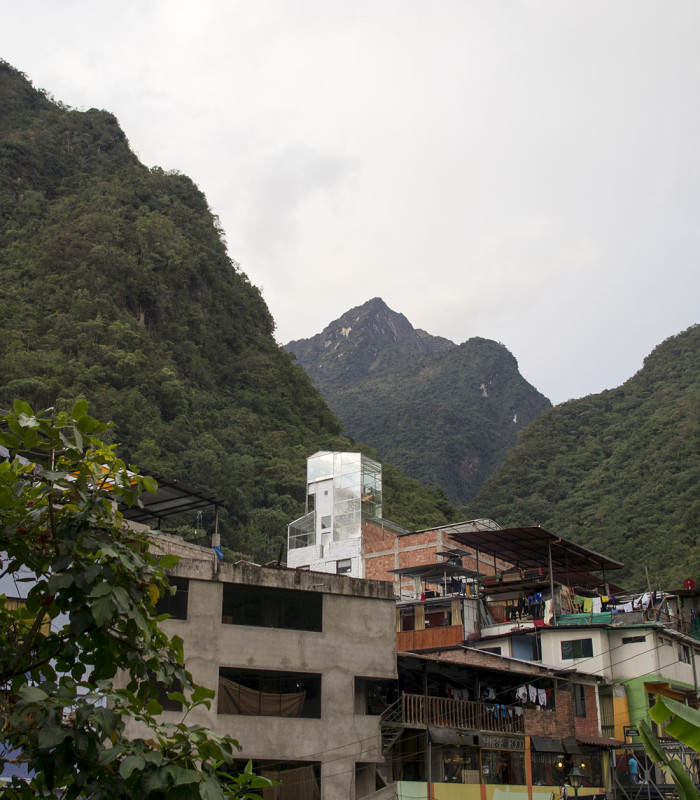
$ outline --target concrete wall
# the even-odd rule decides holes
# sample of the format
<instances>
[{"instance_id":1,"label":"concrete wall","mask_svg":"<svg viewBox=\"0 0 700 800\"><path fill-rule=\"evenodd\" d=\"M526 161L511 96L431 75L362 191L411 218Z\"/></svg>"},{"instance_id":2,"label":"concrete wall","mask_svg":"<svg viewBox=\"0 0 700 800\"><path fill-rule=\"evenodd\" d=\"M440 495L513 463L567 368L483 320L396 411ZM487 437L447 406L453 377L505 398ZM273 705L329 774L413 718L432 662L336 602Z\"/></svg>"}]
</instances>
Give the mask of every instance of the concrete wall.
<instances>
[{"instance_id":1,"label":"concrete wall","mask_svg":"<svg viewBox=\"0 0 700 800\"><path fill-rule=\"evenodd\" d=\"M700 674L700 655L696 649L698 645L686 639L678 639L653 628L638 628L626 629L622 628L616 631L611 631L609 639L615 680L624 681L635 678L641 674L655 674L670 682L681 683L691 686L695 683L692 663L686 663L679 659L679 645L685 645L696 662L696 671ZM645 636L645 642L623 644L622 639L637 636Z\"/></svg>"},{"instance_id":2,"label":"concrete wall","mask_svg":"<svg viewBox=\"0 0 700 800\"><path fill-rule=\"evenodd\" d=\"M355 677L396 678L395 630L395 605L391 585L314 572L260 567L244 563L235 565L184 560L171 571L174 575L190 578L188 620L169 620L162 625L168 634L182 636L187 666L198 683L217 689L219 666L322 674L322 718L314 719L216 714L216 699L210 712L200 708L188 717L188 722L203 724L219 732L234 735L242 745L241 758L322 761L322 799L355 797L355 762L382 762L379 717L355 714ZM227 582L301 590L323 594L322 633L225 624L221 622L223 583ZM182 716L174 712L163 713L170 722Z\"/></svg>"},{"instance_id":3,"label":"concrete wall","mask_svg":"<svg viewBox=\"0 0 700 800\"><path fill-rule=\"evenodd\" d=\"M611 682L612 676L610 654L608 640L608 631L603 628L577 626L570 628L562 628L554 627L541 629L542 663L558 667L566 667L590 674L602 676ZM571 641L579 639L592 639L593 656L573 659L562 659L561 648L561 641Z\"/></svg>"}]
</instances>

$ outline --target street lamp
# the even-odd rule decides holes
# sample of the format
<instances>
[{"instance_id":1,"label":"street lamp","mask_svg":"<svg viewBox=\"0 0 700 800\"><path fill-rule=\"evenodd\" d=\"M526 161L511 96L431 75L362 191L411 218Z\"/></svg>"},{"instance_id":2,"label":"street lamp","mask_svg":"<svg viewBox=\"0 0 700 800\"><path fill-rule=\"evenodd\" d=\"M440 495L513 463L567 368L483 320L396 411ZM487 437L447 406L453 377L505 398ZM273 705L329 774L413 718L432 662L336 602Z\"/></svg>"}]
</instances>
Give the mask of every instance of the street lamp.
<instances>
[{"instance_id":1,"label":"street lamp","mask_svg":"<svg viewBox=\"0 0 700 800\"><path fill-rule=\"evenodd\" d=\"M582 784L583 776L578 766L574 765L568 773L568 777L570 784L574 790L576 799L578 797L578 791Z\"/></svg>"}]
</instances>

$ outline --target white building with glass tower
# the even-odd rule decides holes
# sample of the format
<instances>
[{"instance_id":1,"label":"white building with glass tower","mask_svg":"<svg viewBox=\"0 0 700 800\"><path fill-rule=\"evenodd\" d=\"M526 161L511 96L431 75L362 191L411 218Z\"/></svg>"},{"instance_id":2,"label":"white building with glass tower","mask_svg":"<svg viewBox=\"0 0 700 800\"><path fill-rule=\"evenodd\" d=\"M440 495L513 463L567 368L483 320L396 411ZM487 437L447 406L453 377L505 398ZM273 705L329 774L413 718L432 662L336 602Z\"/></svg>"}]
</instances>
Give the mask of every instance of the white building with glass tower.
<instances>
[{"instance_id":1,"label":"white building with glass tower","mask_svg":"<svg viewBox=\"0 0 700 800\"><path fill-rule=\"evenodd\" d=\"M326 573L347 574L353 577L365 578L362 559L362 522L368 519L382 519L382 477L381 464L359 453L319 451L307 459L306 515L289 524L287 565L291 568L305 568Z\"/></svg>"}]
</instances>

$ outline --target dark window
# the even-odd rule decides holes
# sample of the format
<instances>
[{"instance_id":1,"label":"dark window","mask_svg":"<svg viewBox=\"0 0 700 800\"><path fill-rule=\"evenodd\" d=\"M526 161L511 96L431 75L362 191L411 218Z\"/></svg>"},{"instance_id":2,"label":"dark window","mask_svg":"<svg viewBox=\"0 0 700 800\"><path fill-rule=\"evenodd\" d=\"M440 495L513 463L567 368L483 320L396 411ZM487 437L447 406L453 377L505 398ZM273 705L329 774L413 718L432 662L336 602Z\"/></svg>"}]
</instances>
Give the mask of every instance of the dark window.
<instances>
[{"instance_id":1,"label":"dark window","mask_svg":"<svg viewBox=\"0 0 700 800\"><path fill-rule=\"evenodd\" d=\"M217 709L219 714L237 714L259 716L275 716L317 718L321 717L321 674L255 670L232 668L219 668L218 704Z\"/></svg>"},{"instance_id":2,"label":"dark window","mask_svg":"<svg viewBox=\"0 0 700 800\"><path fill-rule=\"evenodd\" d=\"M562 659L574 659L592 657L593 653L592 643L592 639L579 639L575 640L561 641L561 653Z\"/></svg>"},{"instance_id":3,"label":"dark window","mask_svg":"<svg viewBox=\"0 0 700 800\"><path fill-rule=\"evenodd\" d=\"M680 644L678 646L678 658L680 662L690 664L691 662L691 654L690 647L686 645Z\"/></svg>"},{"instance_id":4,"label":"dark window","mask_svg":"<svg viewBox=\"0 0 700 800\"><path fill-rule=\"evenodd\" d=\"M517 635L512 637L512 654L514 658L530 661L542 661L541 641L539 633L529 635Z\"/></svg>"},{"instance_id":5,"label":"dark window","mask_svg":"<svg viewBox=\"0 0 700 800\"><path fill-rule=\"evenodd\" d=\"M168 698L168 693L178 692L182 692L181 684L177 681L173 681L172 685L166 688L165 684L161 682L157 682L158 692L158 701L162 706L164 711L182 711L183 706L181 702L177 700Z\"/></svg>"},{"instance_id":6,"label":"dark window","mask_svg":"<svg viewBox=\"0 0 700 800\"><path fill-rule=\"evenodd\" d=\"M252 760L252 767L253 773L277 782L279 785L254 790L251 794L257 794L265 800L319 800L321 783L321 762L301 761L280 761ZM236 760L232 766L232 771L239 773L244 771L248 762L244 760Z\"/></svg>"},{"instance_id":7,"label":"dark window","mask_svg":"<svg viewBox=\"0 0 700 800\"><path fill-rule=\"evenodd\" d=\"M575 717L587 717L586 696L585 685L579 684L573 684L574 711Z\"/></svg>"},{"instance_id":8,"label":"dark window","mask_svg":"<svg viewBox=\"0 0 700 800\"><path fill-rule=\"evenodd\" d=\"M500 647L480 648L482 652L490 653L498 655L501 655L501 647L499 646Z\"/></svg>"},{"instance_id":9,"label":"dark window","mask_svg":"<svg viewBox=\"0 0 700 800\"><path fill-rule=\"evenodd\" d=\"M320 632L322 628L322 609L323 595L320 593L260 586L225 583L223 589L222 622L228 624L256 626Z\"/></svg>"},{"instance_id":10,"label":"dark window","mask_svg":"<svg viewBox=\"0 0 700 800\"><path fill-rule=\"evenodd\" d=\"M336 570L337 574L347 574L351 572L351 559L344 559L336 562Z\"/></svg>"},{"instance_id":11,"label":"dark window","mask_svg":"<svg viewBox=\"0 0 700 800\"><path fill-rule=\"evenodd\" d=\"M398 684L397 680L355 677L355 712L370 715L380 715L391 705L399 699Z\"/></svg>"},{"instance_id":12,"label":"dark window","mask_svg":"<svg viewBox=\"0 0 700 800\"><path fill-rule=\"evenodd\" d=\"M632 636L628 637L622 637L622 644L645 643L647 638L644 636Z\"/></svg>"},{"instance_id":13,"label":"dark window","mask_svg":"<svg viewBox=\"0 0 700 800\"><path fill-rule=\"evenodd\" d=\"M512 785L522 785L526 784L525 775L524 753L512 751L502 751L482 749L481 754L482 776L484 783L489 784Z\"/></svg>"},{"instance_id":14,"label":"dark window","mask_svg":"<svg viewBox=\"0 0 700 800\"><path fill-rule=\"evenodd\" d=\"M175 619L183 620L187 620L188 609L189 579L185 578L171 576L169 579L170 586L174 588L174 594L171 594L166 591L159 599L156 604L156 611L158 615L166 613Z\"/></svg>"}]
</instances>

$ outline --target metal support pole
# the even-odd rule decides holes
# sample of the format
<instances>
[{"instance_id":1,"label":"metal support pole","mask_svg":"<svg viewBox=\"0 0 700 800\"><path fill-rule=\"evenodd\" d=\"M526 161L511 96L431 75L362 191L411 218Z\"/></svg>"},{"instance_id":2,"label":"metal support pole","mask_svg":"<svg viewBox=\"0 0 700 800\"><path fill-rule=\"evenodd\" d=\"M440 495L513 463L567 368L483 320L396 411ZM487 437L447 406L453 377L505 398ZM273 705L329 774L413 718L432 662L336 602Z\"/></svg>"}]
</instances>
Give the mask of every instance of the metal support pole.
<instances>
[{"instance_id":1,"label":"metal support pole","mask_svg":"<svg viewBox=\"0 0 700 800\"><path fill-rule=\"evenodd\" d=\"M554 591L553 569L551 549L551 541L548 541L548 562L549 566L550 588L552 603L553 626L557 626L557 618Z\"/></svg>"}]
</instances>

